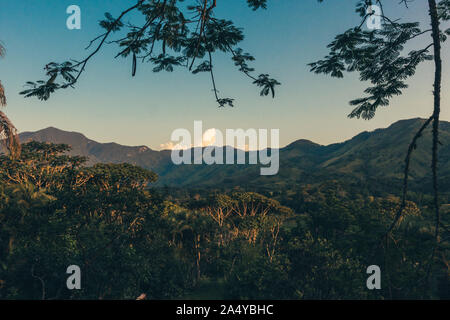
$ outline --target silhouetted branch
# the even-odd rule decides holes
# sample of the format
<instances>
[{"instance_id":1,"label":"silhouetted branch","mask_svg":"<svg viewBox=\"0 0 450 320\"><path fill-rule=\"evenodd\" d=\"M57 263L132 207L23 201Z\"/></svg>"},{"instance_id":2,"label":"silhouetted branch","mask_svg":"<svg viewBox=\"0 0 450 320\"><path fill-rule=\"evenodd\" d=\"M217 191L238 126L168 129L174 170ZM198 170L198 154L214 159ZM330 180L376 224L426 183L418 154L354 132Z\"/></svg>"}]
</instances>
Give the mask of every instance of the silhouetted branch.
<instances>
[{"instance_id":1,"label":"silhouetted branch","mask_svg":"<svg viewBox=\"0 0 450 320\"><path fill-rule=\"evenodd\" d=\"M403 181L403 186L402 199L401 204L396 213L394 220L389 228L383 237L383 238L387 237L390 232L394 229L398 221L399 221L406 206L406 200L408 188L408 184L409 172L411 156L413 152L416 148L418 139L421 137L423 132L427 127L433 119L433 116L432 116L426 120L422 126L417 132L413 138L408 148L408 151L405 160L404 176Z\"/></svg>"},{"instance_id":2,"label":"silhouetted branch","mask_svg":"<svg viewBox=\"0 0 450 320\"><path fill-rule=\"evenodd\" d=\"M69 85L72 85L76 83L81 75L84 71L86 66L90 59L98 53L108 37L113 30L113 28L109 28L104 34L99 44L95 50L86 58L73 66L73 68L75 68L79 66L81 66L81 68L78 73L74 81ZM135 5L127 9L120 14L118 18L114 21L114 25L121 21L121 20L126 14L135 9L139 7L144 1L145 0L139 0ZM96 39L92 40L95 41Z\"/></svg>"}]
</instances>

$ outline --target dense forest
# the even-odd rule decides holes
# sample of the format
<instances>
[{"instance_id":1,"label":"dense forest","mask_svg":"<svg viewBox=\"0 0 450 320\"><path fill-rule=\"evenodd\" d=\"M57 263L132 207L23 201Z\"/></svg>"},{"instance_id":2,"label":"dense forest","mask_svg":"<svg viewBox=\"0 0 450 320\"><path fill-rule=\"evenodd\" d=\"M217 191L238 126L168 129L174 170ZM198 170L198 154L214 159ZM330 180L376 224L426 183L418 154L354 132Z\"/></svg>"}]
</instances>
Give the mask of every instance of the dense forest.
<instances>
[{"instance_id":1,"label":"dense forest","mask_svg":"<svg viewBox=\"0 0 450 320\"><path fill-rule=\"evenodd\" d=\"M413 193L413 201L409 201L399 225L387 239L382 238L392 221L401 200L394 195L376 196L366 187L333 179L280 192L250 191L237 186L226 190L152 187L158 178L155 173L129 164L99 164L84 167L85 158L67 155L68 146L36 142L23 144L20 158L15 159L5 154L0 159L0 299L134 299L144 293L148 299L372 299L449 298L448 263L448 231L441 242L434 259L430 261L430 253L434 247L432 196ZM382 290L368 290L366 286L366 267L376 264L382 269ZM68 290L66 286L66 267L77 264L82 271L82 290Z\"/></svg>"}]
</instances>

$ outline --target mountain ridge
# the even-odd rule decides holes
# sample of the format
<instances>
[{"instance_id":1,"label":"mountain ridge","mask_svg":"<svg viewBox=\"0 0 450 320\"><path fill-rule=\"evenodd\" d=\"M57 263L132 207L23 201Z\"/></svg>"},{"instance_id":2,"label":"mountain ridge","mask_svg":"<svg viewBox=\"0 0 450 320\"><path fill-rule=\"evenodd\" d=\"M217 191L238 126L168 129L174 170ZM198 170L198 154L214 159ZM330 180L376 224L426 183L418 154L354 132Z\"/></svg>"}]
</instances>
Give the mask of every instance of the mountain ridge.
<instances>
[{"instance_id":1,"label":"mountain ridge","mask_svg":"<svg viewBox=\"0 0 450 320\"><path fill-rule=\"evenodd\" d=\"M357 179L376 180L402 179L404 158L411 139L426 119L418 118L399 120L387 127L359 133L352 138L339 143L321 145L305 139L299 139L280 149L280 170L277 176L259 176L259 165L185 165L177 166L172 163L170 150L155 151L146 146L127 146L114 143L100 143L90 139L81 133L66 131L51 127L33 132L24 132L19 135L22 142L33 141L69 144L72 148L70 154L88 157L88 165L99 163L130 163L155 171L160 176L159 185L180 186L192 185L199 186L234 185L261 186L267 184L293 185L319 179L314 177L329 178L347 176ZM431 135L429 127L419 142L411 162L411 180L422 181L427 176L431 159L430 152ZM441 121L440 176L445 177L450 176L450 122Z\"/></svg>"}]
</instances>

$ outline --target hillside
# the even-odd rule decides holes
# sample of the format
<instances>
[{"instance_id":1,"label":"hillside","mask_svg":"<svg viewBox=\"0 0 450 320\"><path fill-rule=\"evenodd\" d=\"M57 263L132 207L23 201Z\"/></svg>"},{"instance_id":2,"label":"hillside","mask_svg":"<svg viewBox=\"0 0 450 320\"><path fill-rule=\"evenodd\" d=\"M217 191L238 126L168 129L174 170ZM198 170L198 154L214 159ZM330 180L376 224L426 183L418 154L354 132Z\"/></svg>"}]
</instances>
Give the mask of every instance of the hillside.
<instances>
[{"instance_id":1,"label":"hillside","mask_svg":"<svg viewBox=\"0 0 450 320\"><path fill-rule=\"evenodd\" d=\"M172 164L169 151L154 151L145 146L130 147L112 143L99 143L89 139L80 133L63 131L55 128L49 128L35 132L25 132L20 134L21 141L26 142L31 140L69 144L72 148L71 154L89 157L89 164L102 163L131 163L155 171L161 177L157 185L180 186L233 186L254 187L275 186L284 187L332 179L343 179L388 185L399 183L402 177L404 158L409 144L414 134L425 120L417 118L399 121L386 128L361 133L345 142L323 146L307 140L298 140L280 150L280 170L277 176L259 176L259 165L185 165L177 166ZM429 170L431 158L430 145L431 137L429 128L419 142L411 163L411 179L417 186L426 187L429 182ZM448 188L447 177L450 177L450 123L441 121L440 175L443 187Z\"/></svg>"},{"instance_id":2,"label":"hillside","mask_svg":"<svg viewBox=\"0 0 450 320\"><path fill-rule=\"evenodd\" d=\"M145 146L125 146L115 143L100 143L87 138L82 133L64 131L53 127L50 127L45 129L34 132L24 132L19 135L21 143L25 143L29 141L49 142L59 144L66 144L70 145L72 149L70 154L84 156L88 158L88 164L92 165L96 163L131 163L145 168L154 170L163 167L170 159L170 152L157 152Z\"/></svg>"}]
</instances>

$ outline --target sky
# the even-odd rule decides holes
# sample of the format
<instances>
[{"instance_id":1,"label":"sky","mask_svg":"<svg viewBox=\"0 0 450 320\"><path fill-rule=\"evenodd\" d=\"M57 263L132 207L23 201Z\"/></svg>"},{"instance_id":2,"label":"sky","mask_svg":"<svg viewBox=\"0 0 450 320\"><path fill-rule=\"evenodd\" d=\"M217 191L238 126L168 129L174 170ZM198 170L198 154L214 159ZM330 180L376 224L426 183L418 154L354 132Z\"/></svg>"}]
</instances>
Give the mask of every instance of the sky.
<instances>
[{"instance_id":1,"label":"sky","mask_svg":"<svg viewBox=\"0 0 450 320\"><path fill-rule=\"evenodd\" d=\"M307 64L320 59L327 54L326 46L336 35L359 23L354 0L329 0L321 4L314 0L269 0L268 9L255 12L248 8L244 0L218 0L217 17L230 19L245 31L245 39L239 46L254 55L256 60L252 65L258 73L268 73L283 84L277 88L275 99L259 96L259 90L241 73L235 68L230 58L218 54L214 64L217 84L222 96L235 98L235 108L217 108L208 74L192 75L184 68L171 73L152 73L152 64L139 64L136 77L131 77L131 59L113 58L118 51L117 46L109 45L91 60L75 89L59 90L47 102L19 95L26 81L45 79L43 67L50 61L62 62L71 58L80 60L91 52L85 49L90 40L102 32L98 22L106 11L116 16L124 9L134 4L136 0L0 0L0 40L7 46L7 56L0 61L0 77L7 93L8 105L5 111L20 132L39 130L50 126L65 130L80 132L97 142L115 142L126 145L145 145L157 150L170 141L171 134L175 129L184 128L192 131L195 119L203 121L203 128L232 129L280 129L280 147L299 139L307 139L322 144L341 142L351 138L360 132L388 126L397 120L418 117L426 117L432 113L432 89L434 65L429 61L421 66L402 96L392 99L389 107L380 109L373 120L348 119L347 115L353 109L347 102L362 95L367 83L361 83L356 74L349 74L341 79L310 73ZM427 0L414 0L407 9L396 0L386 0L387 15L406 21L418 21L428 26ZM450 88L448 43L445 43L443 56L442 119L450 121L449 95ZM81 30L69 30L66 26L66 7L74 4L81 8ZM431 42L428 35L414 44L421 48Z\"/></svg>"}]
</instances>

